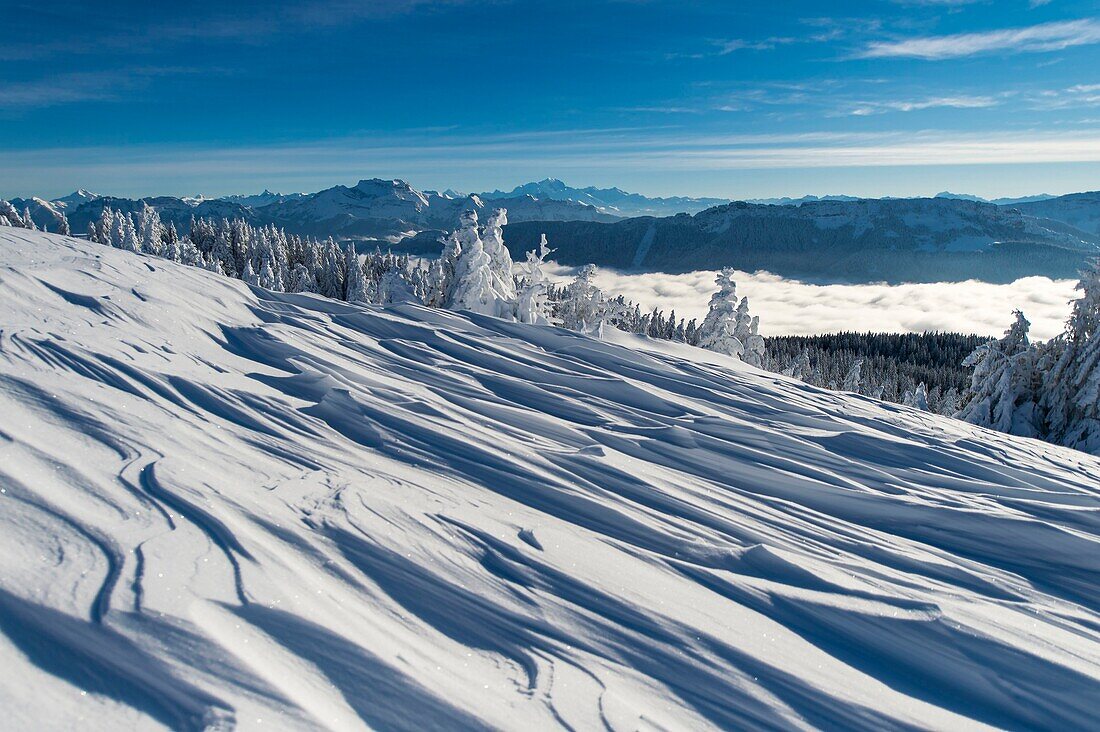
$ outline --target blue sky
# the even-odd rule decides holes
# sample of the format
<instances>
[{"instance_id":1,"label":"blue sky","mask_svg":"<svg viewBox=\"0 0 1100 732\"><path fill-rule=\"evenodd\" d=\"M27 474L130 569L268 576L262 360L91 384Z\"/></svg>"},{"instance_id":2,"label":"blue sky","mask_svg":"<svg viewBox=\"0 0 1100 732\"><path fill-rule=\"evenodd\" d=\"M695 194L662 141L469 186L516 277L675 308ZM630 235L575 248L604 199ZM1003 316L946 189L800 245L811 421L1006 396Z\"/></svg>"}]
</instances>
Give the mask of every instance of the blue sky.
<instances>
[{"instance_id":1,"label":"blue sky","mask_svg":"<svg viewBox=\"0 0 1100 732\"><path fill-rule=\"evenodd\" d=\"M0 196L65 194L77 187L118 195L314 190L367 177L401 177L421 188L490 190L552 175L575 185L614 185L646 193L753 197L806 194L929 195L945 189L993 196L1100 189L1100 5L1078 0L941 0L751 3L679 0L572 1L464 0L304 0L300 2L29 2L0 0Z\"/></svg>"}]
</instances>

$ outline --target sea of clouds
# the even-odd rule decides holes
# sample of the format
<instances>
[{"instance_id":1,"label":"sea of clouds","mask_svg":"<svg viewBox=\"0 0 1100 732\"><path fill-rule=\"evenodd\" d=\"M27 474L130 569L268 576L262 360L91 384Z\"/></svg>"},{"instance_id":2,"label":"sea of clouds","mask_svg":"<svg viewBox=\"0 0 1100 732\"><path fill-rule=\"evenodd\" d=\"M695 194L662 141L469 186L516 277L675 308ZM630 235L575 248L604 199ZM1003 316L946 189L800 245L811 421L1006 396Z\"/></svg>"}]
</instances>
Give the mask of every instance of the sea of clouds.
<instances>
[{"instance_id":1,"label":"sea of clouds","mask_svg":"<svg viewBox=\"0 0 1100 732\"><path fill-rule=\"evenodd\" d=\"M837 332L846 330L892 332L952 331L999 337L1012 321L1012 310L1021 309L1032 324L1032 340L1044 340L1060 333L1075 295L1075 281L1032 276L1001 285L974 281L924 284L811 284L763 272L751 273L737 272L738 294L749 297L752 314L759 315L762 335L792 335ZM715 290L715 271L698 271L682 274L624 273L602 268L595 279L599 287L612 296L622 295L648 308L675 309L677 317L703 318L710 297ZM552 264L546 270L554 281L568 281L576 269Z\"/></svg>"}]
</instances>

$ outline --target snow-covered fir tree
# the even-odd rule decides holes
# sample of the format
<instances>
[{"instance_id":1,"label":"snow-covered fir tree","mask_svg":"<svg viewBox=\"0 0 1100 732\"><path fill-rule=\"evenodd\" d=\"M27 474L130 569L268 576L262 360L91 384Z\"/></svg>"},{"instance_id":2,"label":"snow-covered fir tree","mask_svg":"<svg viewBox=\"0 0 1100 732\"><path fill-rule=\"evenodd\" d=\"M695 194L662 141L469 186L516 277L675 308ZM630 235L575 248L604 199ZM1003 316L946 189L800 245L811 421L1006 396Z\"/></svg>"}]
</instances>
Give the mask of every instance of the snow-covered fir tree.
<instances>
[{"instance_id":1,"label":"snow-covered fir tree","mask_svg":"<svg viewBox=\"0 0 1100 732\"><path fill-rule=\"evenodd\" d=\"M763 337L759 335L759 318L749 313L749 302L747 297L743 297L738 305L737 314L737 323L734 335L742 347L741 359L745 362L756 367L762 367L765 356L766 345Z\"/></svg>"},{"instance_id":2,"label":"snow-covered fir tree","mask_svg":"<svg viewBox=\"0 0 1100 732\"><path fill-rule=\"evenodd\" d=\"M1041 435L1044 430L1038 407L1040 382L1036 370L1036 351L1032 348L1028 336L1030 324L1022 312L1017 310L1014 314L1014 322L1000 340L991 340L974 351L963 364L974 369L966 401L958 416L967 422L1018 435L1033 437Z\"/></svg>"},{"instance_id":3,"label":"snow-covered fir tree","mask_svg":"<svg viewBox=\"0 0 1100 732\"><path fill-rule=\"evenodd\" d=\"M343 299L352 302L363 302L368 303L373 301L372 294L357 253L350 243L345 250L345 261L344 265L345 275L345 291Z\"/></svg>"},{"instance_id":4,"label":"snow-covered fir tree","mask_svg":"<svg viewBox=\"0 0 1100 732\"><path fill-rule=\"evenodd\" d=\"M842 388L845 391L858 393L860 389L862 378L861 372L864 361L861 357L855 361L845 376Z\"/></svg>"},{"instance_id":5,"label":"snow-covered fir tree","mask_svg":"<svg viewBox=\"0 0 1100 732\"><path fill-rule=\"evenodd\" d=\"M704 348L740 358L745 350L744 343L737 337L738 327L738 302L733 269L725 268L716 277L717 291L712 295L708 307L708 312L699 329L698 345Z\"/></svg>"},{"instance_id":6,"label":"snow-covered fir tree","mask_svg":"<svg viewBox=\"0 0 1100 732\"><path fill-rule=\"evenodd\" d=\"M481 239L483 248L490 260L490 270L493 280L493 287L499 298L505 301L514 301L516 296L515 281L513 274L513 262L503 239L503 228L507 223L507 209L497 209L490 214L486 221L481 233Z\"/></svg>"},{"instance_id":7,"label":"snow-covered fir tree","mask_svg":"<svg viewBox=\"0 0 1100 732\"><path fill-rule=\"evenodd\" d=\"M485 249L478 229L476 212L470 211L464 213L460 222L460 233L456 240L459 248L458 256L454 266L453 282L446 302L450 309L463 310L486 315L511 318L514 311L514 287L512 283L511 260L507 256L494 260ZM498 270L505 258L509 264L507 273ZM503 284L506 278L509 285Z\"/></svg>"},{"instance_id":8,"label":"snow-covered fir tree","mask_svg":"<svg viewBox=\"0 0 1100 732\"><path fill-rule=\"evenodd\" d=\"M6 200L0 198L0 225L11 226L17 228L27 228L22 216L18 211L13 204Z\"/></svg>"},{"instance_id":9,"label":"snow-covered fir tree","mask_svg":"<svg viewBox=\"0 0 1100 732\"><path fill-rule=\"evenodd\" d=\"M925 411L931 411L929 405L927 386L922 382L911 391L907 391L903 398L902 403L906 406Z\"/></svg>"},{"instance_id":10,"label":"snow-covered fir tree","mask_svg":"<svg viewBox=\"0 0 1100 732\"><path fill-rule=\"evenodd\" d=\"M1074 303L1063 334L1049 343L1039 357L1045 387L1041 404L1046 422L1046 437L1053 442L1100 454L1100 338L1100 259L1093 259L1083 272L1076 289L1082 294Z\"/></svg>"},{"instance_id":11,"label":"snow-covered fir tree","mask_svg":"<svg viewBox=\"0 0 1100 732\"><path fill-rule=\"evenodd\" d=\"M548 324L550 316L550 309L548 301L548 282L543 270L546 258L551 252L545 234L542 233L538 251L529 251L518 283L516 301L516 318L519 322L540 325Z\"/></svg>"},{"instance_id":12,"label":"snow-covered fir tree","mask_svg":"<svg viewBox=\"0 0 1100 732\"><path fill-rule=\"evenodd\" d=\"M556 305L555 315L563 327L580 332L593 335L599 335L604 325L607 309L604 294L594 283L597 270L595 265L589 264L581 267L575 278L564 290L562 299Z\"/></svg>"}]
</instances>

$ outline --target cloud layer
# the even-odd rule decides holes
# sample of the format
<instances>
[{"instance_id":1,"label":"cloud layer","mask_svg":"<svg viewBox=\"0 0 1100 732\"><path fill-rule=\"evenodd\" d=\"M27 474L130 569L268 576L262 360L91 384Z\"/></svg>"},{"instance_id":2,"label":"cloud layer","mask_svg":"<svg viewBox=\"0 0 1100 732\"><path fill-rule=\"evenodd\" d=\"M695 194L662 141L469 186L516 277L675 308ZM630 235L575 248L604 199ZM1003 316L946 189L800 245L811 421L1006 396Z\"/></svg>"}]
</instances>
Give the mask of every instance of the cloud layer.
<instances>
[{"instance_id":1,"label":"cloud layer","mask_svg":"<svg viewBox=\"0 0 1100 732\"><path fill-rule=\"evenodd\" d=\"M953 331L999 336L1011 322L1012 309L1022 309L1032 324L1033 339L1044 340L1060 333L1074 296L1074 281L1030 276L1005 285L976 282L888 285L814 285L765 273L737 273L738 293L749 298L753 313L760 316L763 335L790 335L824 333L848 330L892 332ZM678 317L704 317L714 286L715 271L700 271L675 275L655 273L627 274L605 269L598 272L597 283L605 292L626 297L648 308L675 309ZM551 271L555 280L567 280L574 270L556 265Z\"/></svg>"}]
</instances>

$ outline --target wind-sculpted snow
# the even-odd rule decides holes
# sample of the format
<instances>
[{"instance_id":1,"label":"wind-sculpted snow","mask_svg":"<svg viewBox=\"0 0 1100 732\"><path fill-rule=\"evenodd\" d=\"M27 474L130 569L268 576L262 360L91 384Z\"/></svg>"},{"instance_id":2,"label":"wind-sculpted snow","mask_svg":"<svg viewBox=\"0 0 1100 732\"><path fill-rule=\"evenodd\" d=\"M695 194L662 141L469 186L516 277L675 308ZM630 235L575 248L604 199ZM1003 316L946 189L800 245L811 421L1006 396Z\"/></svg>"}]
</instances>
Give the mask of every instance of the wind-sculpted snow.
<instances>
[{"instance_id":1,"label":"wind-sculpted snow","mask_svg":"<svg viewBox=\"0 0 1100 732\"><path fill-rule=\"evenodd\" d=\"M385 310L260 290L201 270L38 232L2 228L0 240L0 699L9 728L339 729L574 728L1073 729L1093 725L1100 702L1100 461L1083 454L848 395L820 391L695 349L620 334L601 342L566 331L412 307Z\"/></svg>"}]
</instances>

